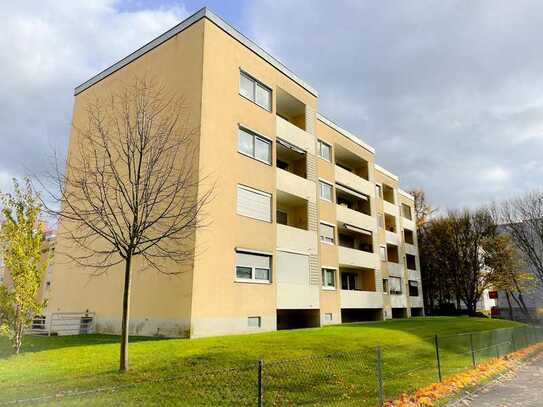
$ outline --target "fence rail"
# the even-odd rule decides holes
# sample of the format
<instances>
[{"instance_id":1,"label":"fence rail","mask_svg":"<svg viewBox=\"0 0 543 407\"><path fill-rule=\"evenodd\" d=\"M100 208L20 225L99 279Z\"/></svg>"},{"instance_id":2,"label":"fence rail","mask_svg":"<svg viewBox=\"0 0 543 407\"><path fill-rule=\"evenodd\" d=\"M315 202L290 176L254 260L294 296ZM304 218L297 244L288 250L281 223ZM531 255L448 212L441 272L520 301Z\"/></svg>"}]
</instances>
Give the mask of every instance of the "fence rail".
<instances>
[{"instance_id":1,"label":"fence rail","mask_svg":"<svg viewBox=\"0 0 543 407\"><path fill-rule=\"evenodd\" d=\"M31 327L27 330L26 334L41 335L73 335L94 333L95 329L95 312L66 312L62 313L52 313L48 315L43 315L34 317Z\"/></svg>"},{"instance_id":2,"label":"fence rail","mask_svg":"<svg viewBox=\"0 0 543 407\"><path fill-rule=\"evenodd\" d=\"M150 381L144 381L89 388L68 389L44 395L39 386L25 391L25 400L15 398L0 401L0 405L19 404L46 405L61 403L65 405L117 405L129 402L133 404L152 404L160 401L162 405L281 406L304 405L337 405L382 406L385 401L447 377L493 358L501 356L543 341L543 328L526 326L522 327L450 335L423 337L418 343L407 346L366 347L352 352L338 352L286 360L258 361L233 368L195 372L194 370L183 375Z\"/></svg>"}]
</instances>

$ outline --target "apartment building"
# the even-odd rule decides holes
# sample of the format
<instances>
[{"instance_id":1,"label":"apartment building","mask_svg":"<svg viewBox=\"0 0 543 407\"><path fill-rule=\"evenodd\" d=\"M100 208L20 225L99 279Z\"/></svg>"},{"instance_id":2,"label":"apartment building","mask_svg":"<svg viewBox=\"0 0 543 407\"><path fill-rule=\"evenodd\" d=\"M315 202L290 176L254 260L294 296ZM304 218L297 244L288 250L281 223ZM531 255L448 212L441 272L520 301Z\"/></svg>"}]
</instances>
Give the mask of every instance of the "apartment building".
<instances>
[{"instance_id":1,"label":"apartment building","mask_svg":"<svg viewBox=\"0 0 543 407\"><path fill-rule=\"evenodd\" d=\"M318 92L282 64L205 7L164 34L75 89L74 126L85 121L85 103L142 74L151 74L189 103L191 125L198 127L198 169L200 174L212 174L216 183L215 197L206 209L211 225L194 233L196 257L178 276L167 276L147 270L134 272L131 308L131 333L140 335L201 336L254 332L400 317L423 314L423 309L412 196L400 190L398 177L375 164L375 149L317 112ZM64 259L56 261L55 290L48 309L52 312L95 312L98 332L120 332L122 272L121 266L96 277ZM61 222L56 256L71 248L68 241L63 240ZM73 140L77 134L72 132L68 158L78 155ZM181 267L166 262L163 267Z\"/></svg>"}]
</instances>

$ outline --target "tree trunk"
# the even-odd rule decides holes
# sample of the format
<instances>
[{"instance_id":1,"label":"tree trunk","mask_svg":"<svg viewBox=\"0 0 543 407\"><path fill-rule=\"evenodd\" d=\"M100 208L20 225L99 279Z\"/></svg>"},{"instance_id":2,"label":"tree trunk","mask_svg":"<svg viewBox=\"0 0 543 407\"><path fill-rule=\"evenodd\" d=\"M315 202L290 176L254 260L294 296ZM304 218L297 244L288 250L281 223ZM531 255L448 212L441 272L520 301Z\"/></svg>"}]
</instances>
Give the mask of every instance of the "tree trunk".
<instances>
[{"instance_id":1,"label":"tree trunk","mask_svg":"<svg viewBox=\"0 0 543 407\"><path fill-rule=\"evenodd\" d=\"M506 294L506 296L508 304L510 320L514 320L513 310L511 301L509 292L507 289Z\"/></svg>"},{"instance_id":2,"label":"tree trunk","mask_svg":"<svg viewBox=\"0 0 543 407\"><path fill-rule=\"evenodd\" d=\"M121 336L120 359L120 372L126 372L128 369L128 341L130 301L131 279L131 255L128 255L125 261L125 277L124 281L123 304L122 327Z\"/></svg>"}]
</instances>

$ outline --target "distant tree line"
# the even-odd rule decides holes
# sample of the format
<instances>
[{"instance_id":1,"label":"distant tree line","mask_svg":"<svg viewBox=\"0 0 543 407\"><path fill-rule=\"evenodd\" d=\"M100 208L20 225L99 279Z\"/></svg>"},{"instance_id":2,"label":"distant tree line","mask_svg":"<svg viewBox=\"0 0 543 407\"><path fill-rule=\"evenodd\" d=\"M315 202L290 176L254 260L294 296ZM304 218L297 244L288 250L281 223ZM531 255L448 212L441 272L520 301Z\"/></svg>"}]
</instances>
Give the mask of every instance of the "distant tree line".
<instances>
[{"instance_id":1,"label":"distant tree line","mask_svg":"<svg viewBox=\"0 0 543 407\"><path fill-rule=\"evenodd\" d=\"M505 291L511 313L513 306L521 311L527 320L531 318L523 296L534 288L534 276L526 271L527 262L533 267L543 282L543 211L543 194L534 192L515 200L475 209L452 210L440 214L428 203L422 190L414 190L415 206L421 270L425 307L428 314L447 314L463 309L470 315L477 314L477 304L486 289Z\"/></svg>"}]
</instances>

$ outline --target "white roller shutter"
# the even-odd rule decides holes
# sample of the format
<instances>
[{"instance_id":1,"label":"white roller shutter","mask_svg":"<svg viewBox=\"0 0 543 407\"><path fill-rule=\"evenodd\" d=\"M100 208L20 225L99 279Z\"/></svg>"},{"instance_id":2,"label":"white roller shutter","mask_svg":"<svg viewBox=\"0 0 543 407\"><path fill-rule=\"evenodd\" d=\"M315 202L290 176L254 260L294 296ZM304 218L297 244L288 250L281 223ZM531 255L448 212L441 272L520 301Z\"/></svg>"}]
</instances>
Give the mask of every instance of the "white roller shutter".
<instances>
[{"instance_id":1,"label":"white roller shutter","mask_svg":"<svg viewBox=\"0 0 543 407\"><path fill-rule=\"evenodd\" d=\"M277 279L278 283L285 283L294 284L309 285L309 274L310 270L309 261L309 256L301 254L279 251L277 251Z\"/></svg>"},{"instance_id":2,"label":"white roller shutter","mask_svg":"<svg viewBox=\"0 0 543 407\"><path fill-rule=\"evenodd\" d=\"M271 222L271 194L270 194L240 185L237 186L237 213L241 215L269 222Z\"/></svg>"},{"instance_id":3,"label":"white roller shutter","mask_svg":"<svg viewBox=\"0 0 543 407\"><path fill-rule=\"evenodd\" d=\"M262 255L238 251L236 254L236 266L244 266L254 268L262 268L271 269L271 262L270 264L271 257L266 255Z\"/></svg>"}]
</instances>

